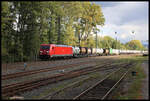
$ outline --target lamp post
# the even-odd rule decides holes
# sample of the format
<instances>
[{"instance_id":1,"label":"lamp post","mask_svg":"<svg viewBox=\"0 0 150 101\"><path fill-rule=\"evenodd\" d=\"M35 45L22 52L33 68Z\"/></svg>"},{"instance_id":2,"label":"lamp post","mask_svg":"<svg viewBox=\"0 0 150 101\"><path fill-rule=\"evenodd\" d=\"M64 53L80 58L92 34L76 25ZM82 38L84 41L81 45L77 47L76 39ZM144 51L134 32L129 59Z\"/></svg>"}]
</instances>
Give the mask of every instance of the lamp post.
<instances>
[{"instance_id":1,"label":"lamp post","mask_svg":"<svg viewBox=\"0 0 150 101\"><path fill-rule=\"evenodd\" d=\"M117 48L117 32L115 32L116 38L116 50Z\"/></svg>"},{"instance_id":2,"label":"lamp post","mask_svg":"<svg viewBox=\"0 0 150 101\"><path fill-rule=\"evenodd\" d=\"M96 28L95 30L94 28L94 34L96 34L96 40L95 38L96 47L97 49L97 32L100 31L100 30Z\"/></svg>"},{"instance_id":3,"label":"lamp post","mask_svg":"<svg viewBox=\"0 0 150 101\"><path fill-rule=\"evenodd\" d=\"M96 49L97 47L97 31L95 31L96 37Z\"/></svg>"},{"instance_id":4,"label":"lamp post","mask_svg":"<svg viewBox=\"0 0 150 101\"><path fill-rule=\"evenodd\" d=\"M135 37L135 32L133 31L132 30L133 40L135 40L134 35Z\"/></svg>"}]
</instances>

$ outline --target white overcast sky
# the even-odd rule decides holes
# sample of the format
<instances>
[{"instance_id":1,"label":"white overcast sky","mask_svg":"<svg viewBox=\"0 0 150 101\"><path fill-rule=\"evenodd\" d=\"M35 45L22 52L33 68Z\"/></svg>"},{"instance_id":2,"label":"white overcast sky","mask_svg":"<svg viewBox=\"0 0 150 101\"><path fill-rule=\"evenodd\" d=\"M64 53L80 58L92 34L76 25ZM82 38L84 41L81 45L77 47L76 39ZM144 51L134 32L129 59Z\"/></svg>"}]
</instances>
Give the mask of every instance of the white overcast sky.
<instances>
[{"instance_id":1,"label":"white overcast sky","mask_svg":"<svg viewBox=\"0 0 150 101\"><path fill-rule=\"evenodd\" d=\"M141 41L150 39L149 38L149 29L148 31L149 24L149 20L148 15L149 17L148 11L148 7L149 3L147 2L137 2L139 1L131 2L122 2L124 1L118 2L116 1L112 2L105 2L97 1L99 2L92 1L95 2L97 4L101 5L102 11L105 18L105 25L102 27L99 26L101 32L97 33L101 36L105 36L107 35L118 39L123 43L127 42L133 39L136 39ZM115 32L117 32L117 36L116 37ZM134 34L132 34L132 31L134 31Z\"/></svg>"}]
</instances>

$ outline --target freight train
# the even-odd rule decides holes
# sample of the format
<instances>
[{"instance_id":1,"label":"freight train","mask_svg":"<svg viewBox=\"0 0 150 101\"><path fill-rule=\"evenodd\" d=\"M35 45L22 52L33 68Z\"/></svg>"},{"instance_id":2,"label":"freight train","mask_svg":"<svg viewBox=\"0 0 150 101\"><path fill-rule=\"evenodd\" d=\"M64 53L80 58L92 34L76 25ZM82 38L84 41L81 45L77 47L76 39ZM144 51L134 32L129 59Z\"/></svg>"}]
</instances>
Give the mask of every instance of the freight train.
<instances>
[{"instance_id":1,"label":"freight train","mask_svg":"<svg viewBox=\"0 0 150 101\"><path fill-rule=\"evenodd\" d=\"M113 55L128 54L143 54L147 52L147 51L131 50L126 50L116 49L108 48L110 49L105 48L105 49L100 48L96 48L82 47L71 46L65 45L48 44L47 44L41 44L40 48L40 52L39 55L40 59L54 58L59 57L76 57L91 56L98 56L107 55L105 56L109 55Z\"/></svg>"}]
</instances>

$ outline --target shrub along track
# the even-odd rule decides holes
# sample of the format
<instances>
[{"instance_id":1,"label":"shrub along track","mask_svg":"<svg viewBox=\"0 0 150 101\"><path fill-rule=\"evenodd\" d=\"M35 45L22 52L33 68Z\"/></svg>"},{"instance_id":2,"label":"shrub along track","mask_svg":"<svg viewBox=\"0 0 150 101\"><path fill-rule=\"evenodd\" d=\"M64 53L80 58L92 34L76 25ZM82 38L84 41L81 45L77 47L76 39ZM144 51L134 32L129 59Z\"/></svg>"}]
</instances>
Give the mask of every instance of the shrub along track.
<instances>
[{"instance_id":1,"label":"shrub along track","mask_svg":"<svg viewBox=\"0 0 150 101\"><path fill-rule=\"evenodd\" d=\"M136 64L134 62L133 64L132 63L128 64L126 66L122 66L122 67L126 67L126 69L122 71L125 71L123 74L121 70L123 68L120 68L115 71L111 73L101 80L95 84L84 91L72 99L75 99L73 100L80 99L88 100L93 99L91 100L98 99L102 99L100 100L106 99L108 95L112 92L113 88L114 90L115 88L123 79L126 75L130 69L128 68L134 65ZM113 76L118 74L118 72L121 77L114 80L115 79L112 79Z\"/></svg>"},{"instance_id":2,"label":"shrub along track","mask_svg":"<svg viewBox=\"0 0 150 101\"><path fill-rule=\"evenodd\" d=\"M69 79L83 75L94 72L98 70L105 70L115 68L117 65L117 67L120 66L127 65L124 63L120 64L116 65L116 64L114 65L110 63L105 63L107 64L103 64L102 66L96 65L98 66L91 66L77 70L75 70L68 72L63 73L48 77L40 79L38 79L30 81L23 82L14 84L8 85L2 87L2 96L4 97L13 96L13 95L21 93L21 92L29 90L40 87L41 86L56 82L64 80ZM105 67L110 67L108 68Z\"/></svg>"}]
</instances>

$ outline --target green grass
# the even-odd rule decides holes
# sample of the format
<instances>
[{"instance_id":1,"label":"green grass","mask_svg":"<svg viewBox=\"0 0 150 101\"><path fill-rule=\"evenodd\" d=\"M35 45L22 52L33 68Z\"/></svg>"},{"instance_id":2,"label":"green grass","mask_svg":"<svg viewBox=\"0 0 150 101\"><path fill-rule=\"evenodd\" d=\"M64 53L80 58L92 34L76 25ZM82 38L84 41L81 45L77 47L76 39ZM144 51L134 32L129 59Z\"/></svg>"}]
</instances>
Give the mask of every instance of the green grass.
<instances>
[{"instance_id":1,"label":"green grass","mask_svg":"<svg viewBox=\"0 0 150 101\"><path fill-rule=\"evenodd\" d=\"M137 56L133 57L130 57L122 60L122 61L126 61L127 62L132 61L138 63L130 70L136 71L137 73L137 75L136 76L132 76L130 71L128 75L127 74L127 79L133 80L132 81L132 82L129 88L128 87L128 91L124 94L123 95L119 92L112 98L115 99L123 100L130 99L137 99L141 98L141 91L142 83L142 79L146 77L146 75L144 73L143 69L141 67L141 63L143 63L143 61L148 59L147 57Z\"/></svg>"}]
</instances>

